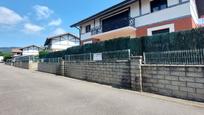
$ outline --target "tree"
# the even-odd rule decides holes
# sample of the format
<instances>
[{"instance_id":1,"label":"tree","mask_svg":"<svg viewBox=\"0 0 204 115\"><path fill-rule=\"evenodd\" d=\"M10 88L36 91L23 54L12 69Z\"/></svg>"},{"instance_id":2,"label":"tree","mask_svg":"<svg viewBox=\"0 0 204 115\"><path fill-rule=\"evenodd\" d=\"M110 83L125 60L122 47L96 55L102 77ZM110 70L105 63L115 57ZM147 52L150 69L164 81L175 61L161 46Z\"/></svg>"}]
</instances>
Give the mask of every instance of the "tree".
<instances>
[{"instance_id":1,"label":"tree","mask_svg":"<svg viewBox=\"0 0 204 115\"><path fill-rule=\"evenodd\" d=\"M8 59L12 59L12 54L10 53L5 53L3 54L4 58L4 61L7 61Z\"/></svg>"},{"instance_id":2,"label":"tree","mask_svg":"<svg viewBox=\"0 0 204 115\"><path fill-rule=\"evenodd\" d=\"M0 56L3 56L4 55L3 52L0 51Z\"/></svg>"},{"instance_id":3,"label":"tree","mask_svg":"<svg viewBox=\"0 0 204 115\"><path fill-rule=\"evenodd\" d=\"M39 57L42 58L46 56L46 55L50 53L46 50L43 50L39 52Z\"/></svg>"}]
</instances>

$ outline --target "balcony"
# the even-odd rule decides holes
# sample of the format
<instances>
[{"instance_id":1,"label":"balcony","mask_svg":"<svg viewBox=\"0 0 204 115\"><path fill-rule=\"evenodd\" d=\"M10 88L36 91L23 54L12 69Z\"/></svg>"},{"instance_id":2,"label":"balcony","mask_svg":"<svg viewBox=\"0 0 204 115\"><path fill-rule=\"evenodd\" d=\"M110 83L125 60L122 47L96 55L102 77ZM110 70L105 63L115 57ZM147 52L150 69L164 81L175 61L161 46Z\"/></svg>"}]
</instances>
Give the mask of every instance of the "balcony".
<instances>
[{"instance_id":1,"label":"balcony","mask_svg":"<svg viewBox=\"0 0 204 115\"><path fill-rule=\"evenodd\" d=\"M98 34L107 32L115 30L126 27L131 27L135 28L135 18L131 18L132 17L128 18L124 18L120 19L107 23L103 24L99 26L97 26L93 28L92 27L91 34L92 35L96 35Z\"/></svg>"}]
</instances>

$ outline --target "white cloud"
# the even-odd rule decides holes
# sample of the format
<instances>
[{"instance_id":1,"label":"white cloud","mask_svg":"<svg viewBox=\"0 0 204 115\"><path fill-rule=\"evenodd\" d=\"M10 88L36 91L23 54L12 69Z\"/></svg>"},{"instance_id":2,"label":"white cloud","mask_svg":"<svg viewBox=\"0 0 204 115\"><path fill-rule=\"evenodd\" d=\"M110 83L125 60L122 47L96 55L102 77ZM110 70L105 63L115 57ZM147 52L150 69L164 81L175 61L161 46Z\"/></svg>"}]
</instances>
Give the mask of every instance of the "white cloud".
<instances>
[{"instance_id":1,"label":"white cloud","mask_svg":"<svg viewBox=\"0 0 204 115\"><path fill-rule=\"evenodd\" d=\"M53 20L47 25L51 26L57 26L61 25L62 21L60 18L59 19Z\"/></svg>"},{"instance_id":2,"label":"white cloud","mask_svg":"<svg viewBox=\"0 0 204 115\"><path fill-rule=\"evenodd\" d=\"M55 29L55 31L51 34L53 35L57 35L66 33L66 31L62 28L59 28Z\"/></svg>"},{"instance_id":3,"label":"white cloud","mask_svg":"<svg viewBox=\"0 0 204 115\"><path fill-rule=\"evenodd\" d=\"M13 25L18 23L24 19L18 14L12 10L9 9L5 7L1 7L0 5L0 24L7 25Z\"/></svg>"},{"instance_id":4,"label":"white cloud","mask_svg":"<svg viewBox=\"0 0 204 115\"><path fill-rule=\"evenodd\" d=\"M36 12L38 19L43 19L47 18L53 13L55 12L53 11L46 6L39 5L35 5L34 8Z\"/></svg>"},{"instance_id":5,"label":"white cloud","mask_svg":"<svg viewBox=\"0 0 204 115\"><path fill-rule=\"evenodd\" d=\"M24 26L24 31L27 32L31 33L36 32L42 31L44 28L40 26L34 24L28 23L27 22Z\"/></svg>"}]
</instances>

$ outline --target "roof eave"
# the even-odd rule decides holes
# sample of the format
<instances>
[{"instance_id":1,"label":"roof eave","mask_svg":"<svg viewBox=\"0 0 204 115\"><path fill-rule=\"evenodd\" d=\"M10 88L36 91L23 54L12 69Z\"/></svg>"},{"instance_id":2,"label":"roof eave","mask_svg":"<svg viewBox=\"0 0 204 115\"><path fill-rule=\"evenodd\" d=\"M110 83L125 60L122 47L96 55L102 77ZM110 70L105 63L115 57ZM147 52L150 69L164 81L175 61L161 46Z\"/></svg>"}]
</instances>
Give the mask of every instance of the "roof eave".
<instances>
[{"instance_id":1,"label":"roof eave","mask_svg":"<svg viewBox=\"0 0 204 115\"><path fill-rule=\"evenodd\" d=\"M100 12L87 18L76 23L70 26L71 27L76 27L83 23L87 22L91 20L101 16L107 13L108 12L110 12L116 9L118 9L122 7L126 6L133 3L137 1L138 0L126 0L122 2L115 5Z\"/></svg>"}]
</instances>

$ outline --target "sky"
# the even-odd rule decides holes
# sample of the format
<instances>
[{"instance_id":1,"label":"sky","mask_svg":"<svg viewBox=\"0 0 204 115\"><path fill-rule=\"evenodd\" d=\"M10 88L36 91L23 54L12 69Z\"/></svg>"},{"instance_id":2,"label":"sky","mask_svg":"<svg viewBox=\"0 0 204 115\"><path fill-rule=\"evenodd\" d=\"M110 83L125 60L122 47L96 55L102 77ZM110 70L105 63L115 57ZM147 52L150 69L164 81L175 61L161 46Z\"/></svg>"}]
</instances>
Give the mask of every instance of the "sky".
<instances>
[{"instance_id":1,"label":"sky","mask_svg":"<svg viewBox=\"0 0 204 115\"><path fill-rule=\"evenodd\" d=\"M92 15L124 0L0 0L0 47L24 47L29 45L33 45L43 46L44 43L47 37L63 33L68 32L72 33L78 36L78 31L76 28L72 28L69 26L83 19Z\"/></svg>"}]
</instances>

